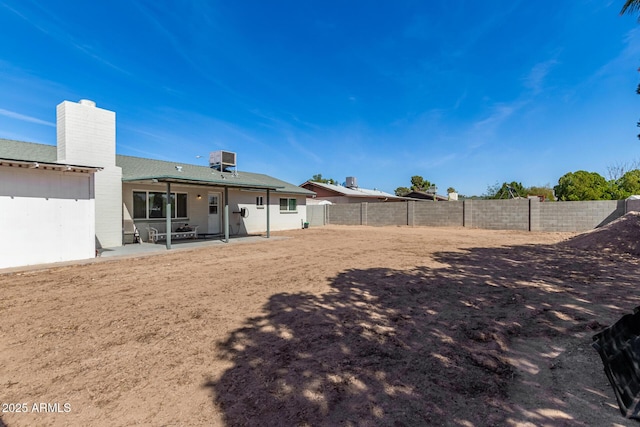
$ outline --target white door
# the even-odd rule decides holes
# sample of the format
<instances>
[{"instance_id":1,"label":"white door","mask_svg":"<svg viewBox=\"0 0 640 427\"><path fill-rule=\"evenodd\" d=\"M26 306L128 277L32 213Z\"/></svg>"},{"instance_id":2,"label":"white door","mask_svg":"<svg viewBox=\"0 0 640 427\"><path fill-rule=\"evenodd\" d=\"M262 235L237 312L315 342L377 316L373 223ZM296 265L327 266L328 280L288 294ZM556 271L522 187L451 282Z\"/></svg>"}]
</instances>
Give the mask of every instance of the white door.
<instances>
[{"instance_id":1,"label":"white door","mask_svg":"<svg viewBox=\"0 0 640 427\"><path fill-rule=\"evenodd\" d=\"M220 193L209 193L208 198L208 233L217 234L221 232L220 209L220 205L221 197Z\"/></svg>"}]
</instances>

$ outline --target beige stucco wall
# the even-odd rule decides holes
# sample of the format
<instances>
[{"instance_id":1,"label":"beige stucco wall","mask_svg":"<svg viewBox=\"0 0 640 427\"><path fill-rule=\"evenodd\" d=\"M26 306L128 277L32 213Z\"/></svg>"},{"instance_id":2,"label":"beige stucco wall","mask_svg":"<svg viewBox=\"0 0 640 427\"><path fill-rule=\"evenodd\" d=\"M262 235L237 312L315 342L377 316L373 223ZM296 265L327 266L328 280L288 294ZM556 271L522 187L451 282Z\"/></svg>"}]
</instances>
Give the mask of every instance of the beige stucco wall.
<instances>
[{"instance_id":1,"label":"beige stucco wall","mask_svg":"<svg viewBox=\"0 0 640 427\"><path fill-rule=\"evenodd\" d=\"M230 214L230 227L234 232L237 228L240 234L253 234L266 232L266 205L267 201L266 192L229 191L230 205L230 212L238 211L242 208L248 209L248 216L244 219L238 214ZM285 194L271 191L270 194L270 231L287 230L301 228L302 222L306 220L306 197L301 195ZM280 212L279 203L280 198L295 198L297 201L297 212ZM256 206L256 196L263 196L264 207L260 207Z\"/></svg>"},{"instance_id":2,"label":"beige stucco wall","mask_svg":"<svg viewBox=\"0 0 640 427\"><path fill-rule=\"evenodd\" d=\"M266 192L244 191L236 189L228 190L229 198L229 217L230 235L240 235L264 233L267 227L266 218ZM173 223L187 223L193 226L198 225L198 233L208 233L208 194L212 192L220 194L220 230L224 233L224 225L222 213L224 212L224 189L217 187L191 186L172 184L170 192L187 193L187 218L173 219ZM302 221L306 220L306 197L301 195L281 194L272 191L270 195L270 229L274 231L300 228ZM124 183L122 192L125 218L133 217L133 191L151 191L166 192L166 184L162 183L154 184L150 183L146 184ZM166 224L166 219L134 219L143 240L148 241L148 226L155 224ZM279 201L280 197L296 198L298 207L297 212L279 212ZM256 206L256 196L262 196L265 205L261 207ZM243 218L238 212L245 207L248 211L247 217Z\"/></svg>"},{"instance_id":3,"label":"beige stucco wall","mask_svg":"<svg viewBox=\"0 0 640 427\"><path fill-rule=\"evenodd\" d=\"M171 184L171 192L187 193L187 218L175 218L171 222L183 224L198 225L198 232L206 232L208 220L208 201L207 197L208 191L206 187L193 187ZM166 192L166 183L131 184L126 183L122 185L122 204L124 211L124 218L133 218L133 192L138 191ZM142 240L147 242L148 236L148 226L161 225L163 228L166 223L166 219L134 219L134 222L139 230ZM197 198L198 193L202 198Z\"/></svg>"}]
</instances>

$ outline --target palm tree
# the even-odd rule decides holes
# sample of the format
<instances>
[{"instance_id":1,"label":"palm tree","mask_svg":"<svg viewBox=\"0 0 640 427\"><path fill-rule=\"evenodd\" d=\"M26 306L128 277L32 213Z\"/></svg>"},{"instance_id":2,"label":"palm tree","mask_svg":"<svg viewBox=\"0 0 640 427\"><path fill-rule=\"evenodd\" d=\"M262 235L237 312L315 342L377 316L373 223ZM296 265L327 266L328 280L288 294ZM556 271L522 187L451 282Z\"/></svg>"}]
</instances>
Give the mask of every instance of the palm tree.
<instances>
[{"instance_id":1,"label":"palm tree","mask_svg":"<svg viewBox=\"0 0 640 427\"><path fill-rule=\"evenodd\" d=\"M626 0L625 3L622 8L620 13L621 15L627 13L632 14L630 13L639 12L640 10L640 0Z\"/></svg>"}]
</instances>

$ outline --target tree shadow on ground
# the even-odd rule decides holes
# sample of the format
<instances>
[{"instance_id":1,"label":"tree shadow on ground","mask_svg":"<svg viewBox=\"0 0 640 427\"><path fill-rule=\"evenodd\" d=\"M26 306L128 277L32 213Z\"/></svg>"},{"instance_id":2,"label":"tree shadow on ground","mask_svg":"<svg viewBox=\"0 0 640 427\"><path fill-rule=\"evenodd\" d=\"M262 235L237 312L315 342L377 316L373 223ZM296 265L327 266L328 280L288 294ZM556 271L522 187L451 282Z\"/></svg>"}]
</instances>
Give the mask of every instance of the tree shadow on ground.
<instances>
[{"instance_id":1,"label":"tree shadow on ground","mask_svg":"<svg viewBox=\"0 0 640 427\"><path fill-rule=\"evenodd\" d=\"M232 332L227 340L217 345L224 359L234 363L219 379L205 384L213 390L214 403L222 408L227 425L390 425L506 425L519 415L509 400L508 391L518 373L513 361L529 366L545 363L545 354L525 354L512 348L515 339L552 339L556 337L578 337L588 346L592 335L640 302L634 291L638 264L636 260L551 246L518 246L498 248L477 248L466 251L438 253L434 257L442 266L435 268L419 267L409 271L380 268L344 271L331 281L332 291L322 295L302 294L274 294L264 308L266 315L249 319L244 327ZM561 420L580 420L570 407L563 407ZM548 407L562 406L562 402L549 400ZM594 366L594 372L602 372L602 366Z\"/></svg>"}]
</instances>

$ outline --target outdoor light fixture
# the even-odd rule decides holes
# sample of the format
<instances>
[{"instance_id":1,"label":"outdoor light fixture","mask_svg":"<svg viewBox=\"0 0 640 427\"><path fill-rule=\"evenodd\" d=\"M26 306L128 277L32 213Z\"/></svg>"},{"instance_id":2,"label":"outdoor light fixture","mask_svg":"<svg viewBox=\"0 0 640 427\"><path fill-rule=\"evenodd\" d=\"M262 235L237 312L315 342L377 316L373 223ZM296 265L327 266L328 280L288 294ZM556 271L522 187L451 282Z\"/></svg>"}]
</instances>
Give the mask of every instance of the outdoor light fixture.
<instances>
[{"instance_id":1,"label":"outdoor light fixture","mask_svg":"<svg viewBox=\"0 0 640 427\"><path fill-rule=\"evenodd\" d=\"M199 200L201 199L201 195L199 193L197 196L198 201Z\"/></svg>"},{"instance_id":2,"label":"outdoor light fixture","mask_svg":"<svg viewBox=\"0 0 640 427\"><path fill-rule=\"evenodd\" d=\"M153 180L152 178L152 182L154 183L158 183L158 180L154 178Z\"/></svg>"},{"instance_id":3,"label":"outdoor light fixture","mask_svg":"<svg viewBox=\"0 0 640 427\"><path fill-rule=\"evenodd\" d=\"M39 168L39 164L38 162L34 162L34 165L33 163L32 168L37 168L35 169Z\"/></svg>"}]
</instances>

